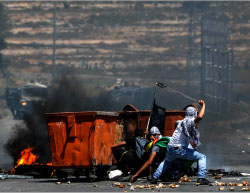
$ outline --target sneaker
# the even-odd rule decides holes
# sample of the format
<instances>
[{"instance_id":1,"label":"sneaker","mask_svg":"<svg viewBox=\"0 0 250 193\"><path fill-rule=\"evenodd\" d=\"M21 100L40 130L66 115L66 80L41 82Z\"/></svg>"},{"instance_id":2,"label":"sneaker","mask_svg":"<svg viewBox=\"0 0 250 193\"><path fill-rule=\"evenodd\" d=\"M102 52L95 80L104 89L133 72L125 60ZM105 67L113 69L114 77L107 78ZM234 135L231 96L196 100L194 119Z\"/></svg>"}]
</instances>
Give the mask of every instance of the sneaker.
<instances>
[{"instance_id":1,"label":"sneaker","mask_svg":"<svg viewBox=\"0 0 250 193\"><path fill-rule=\"evenodd\" d=\"M157 184L157 180L158 181L156 178L152 178L150 182L152 184Z\"/></svg>"},{"instance_id":2,"label":"sneaker","mask_svg":"<svg viewBox=\"0 0 250 193\"><path fill-rule=\"evenodd\" d=\"M209 185L211 182L208 180L204 178L198 178L197 181L197 183L200 183L200 185Z\"/></svg>"}]
</instances>

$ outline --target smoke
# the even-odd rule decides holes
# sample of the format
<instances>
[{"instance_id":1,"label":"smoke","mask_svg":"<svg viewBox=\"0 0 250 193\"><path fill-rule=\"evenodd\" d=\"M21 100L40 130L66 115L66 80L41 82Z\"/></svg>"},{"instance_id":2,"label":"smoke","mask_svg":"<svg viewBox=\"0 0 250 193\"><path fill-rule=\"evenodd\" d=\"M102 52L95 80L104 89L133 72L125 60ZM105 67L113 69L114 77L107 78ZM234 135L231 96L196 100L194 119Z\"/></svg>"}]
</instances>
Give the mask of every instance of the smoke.
<instances>
[{"instance_id":1,"label":"smoke","mask_svg":"<svg viewBox=\"0 0 250 193\"><path fill-rule=\"evenodd\" d=\"M34 147L35 154L39 155L39 163L46 163L51 161L50 152L50 148L46 120L43 113L54 112L64 112L95 111L121 111L126 104L133 104L139 109L150 109L155 88L151 87L142 91L139 95L131 96L129 99L130 94L126 95L119 90L115 91L114 95L118 93L123 96L118 99L104 88L99 87L87 84L78 77L70 75L63 75L56 79L48 90L48 95L45 99L45 105L41 106L33 106L31 114L26 114L22 123L17 124L13 126L11 134L5 145L5 150L13 159L15 164L20 153L24 149L28 147ZM225 120L215 120L206 114L204 118L199 125L199 129L201 132L201 138L202 146L197 150L207 155L208 168L219 167L225 167L233 164L235 165L240 163L244 164L250 158L248 150L245 148L249 145L250 133L246 131L249 127L249 119L246 115L249 111L249 104L242 101L233 100L233 107L234 111L231 118L229 117ZM186 100L178 96L171 93L167 93L156 90L156 103L161 106L168 110L181 109L191 102ZM184 89L178 88L179 92Z\"/></svg>"},{"instance_id":2,"label":"smoke","mask_svg":"<svg viewBox=\"0 0 250 193\"><path fill-rule=\"evenodd\" d=\"M67 75L63 74L54 81L48 88L48 94L43 105L33 105L31 113L24 114L23 122L13 126L11 134L5 145L6 152L13 158L15 164L22 150L28 147L34 147L34 153L39 156L39 163L46 163L51 161L50 152L50 148L47 127L47 123L43 113L64 112L95 111L121 111L126 104L133 104L139 109L150 109L152 103L154 88L147 88L136 90L136 88L121 88L125 90L113 90L113 92L109 92L104 88L87 84L80 78L74 75ZM179 98L172 94L167 94L157 90L156 103L170 110L174 103L178 109L180 105L183 109L185 105L181 103Z\"/></svg>"},{"instance_id":3,"label":"smoke","mask_svg":"<svg viewBox=\"0 0 250 193\"><path fill-rule=\"evenodd\" d=\"M13 158L15 164L17 160L21 151L28 147L34 147L35 151L33 152L38 155L40 163L46 163L51 161L50 152L50 148L46 120L43 113L57 112L84 111L92 110L91 111L99 110L112 111L121 110L124 105L125 105L126 101L118 102L120 101L114 101L107 95L107 91L105 89L84 84L84 82L80 79L75 76L63 75L54 81L54 83L48 88L48 95L45 99L45 105L33 105L31 113L28 113L24 115L23 123L17 124L12 128L12 133L5 145L6 152Z\"/></svg>"}]
</instances>

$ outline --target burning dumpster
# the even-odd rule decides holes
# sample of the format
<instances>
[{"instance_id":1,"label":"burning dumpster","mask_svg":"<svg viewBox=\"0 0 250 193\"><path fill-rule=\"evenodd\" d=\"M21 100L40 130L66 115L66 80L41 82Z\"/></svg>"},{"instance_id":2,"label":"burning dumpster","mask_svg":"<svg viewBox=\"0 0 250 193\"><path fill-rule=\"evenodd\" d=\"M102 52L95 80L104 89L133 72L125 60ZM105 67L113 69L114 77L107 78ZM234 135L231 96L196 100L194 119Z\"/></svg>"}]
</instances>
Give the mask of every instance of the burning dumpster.
<instances>
[{"instance_id":1,"label":"burning dumpster","mask_svg":"<svg viewBox=\"0 0 250 193\"><path fill-rule=\"evenodd\" d=\"M128 123L131 119L135 121L138 128L142 128L145 132L150 114L150 110L140 111L131 105L126 105L122 112L105 112L101 111L91 112L54 113L45 114L47 121L52 157L52 166L56 169L56 173L59 180L63 180L67 179L67 174L71 173L77 177L79 176L79 173L83 171L87 178L93 177L102 177L106 176L108 168L117 162L116 161L112 153L112 146L123 142L128 132ZM165 125L163 133L166 136L171 136L175 128L175 122L183 118L186 113L182 110L178 111L165 111Z\"/></svg>"}]
</instances>

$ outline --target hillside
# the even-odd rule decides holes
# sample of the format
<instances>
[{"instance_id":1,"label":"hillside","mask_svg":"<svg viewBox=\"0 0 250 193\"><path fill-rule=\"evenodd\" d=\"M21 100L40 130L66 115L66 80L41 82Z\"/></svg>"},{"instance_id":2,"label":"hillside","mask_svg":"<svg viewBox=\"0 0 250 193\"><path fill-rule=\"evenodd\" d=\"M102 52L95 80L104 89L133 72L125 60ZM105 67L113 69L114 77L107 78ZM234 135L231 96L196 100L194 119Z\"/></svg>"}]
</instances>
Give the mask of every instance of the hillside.
<instances>
[{"instance_id":1,"label":"hillside","mask_svg":"<svg viewBox=\"0 0 250 193\"><path fill-rule=\"evenodd\" d=\"M108 71L112 69L121 70L127 68L142 67L156 65L169 69L174 66L181 68L185 67L188 44L188 28L189 16L186 8L183 7L181 2L158 2L154 3L148 2L71 2L65 3L57 2L56 39L57 46L56 53L56 64L65 66L90 69L101 69ZM4 2L11 24L10 33L7 39L8 47L2 54L11 58L11 65L16 68L29 67L33 67L35 71L43 71L48 69L52 62L53 4L50 2ZM207 8L196 11L196 19L197 37L196 41L198 50L200 39L200 18L204 15L222 15L230 17L229 27L232 32L230 36L235 53L236 66L242 66L247 65L249 47L248 43L249 39L248 35L250 26L248 9L250 2L242 2L238 3L234 2L216 2L210 4ZM241 8L241 14L235 13Z\"/></svg>"}]
</instances>

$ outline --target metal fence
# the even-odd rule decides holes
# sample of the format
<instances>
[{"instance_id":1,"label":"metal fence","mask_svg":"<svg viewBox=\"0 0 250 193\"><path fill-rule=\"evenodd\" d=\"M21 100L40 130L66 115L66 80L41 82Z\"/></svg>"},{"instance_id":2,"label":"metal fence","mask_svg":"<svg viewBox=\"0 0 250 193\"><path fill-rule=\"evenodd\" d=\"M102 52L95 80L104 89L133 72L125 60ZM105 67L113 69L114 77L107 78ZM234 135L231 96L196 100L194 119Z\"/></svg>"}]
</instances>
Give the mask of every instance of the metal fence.
<instances>
[{"instance_id":1,"label":"metal fence","mask_svg":"<svg viewBox=\"0 0 250 193\"><path fill-rule=\"evenodd\" d=\"M212 18L208 17L203 17L201 21L201 77L200 81L201 85L201 98L205 99L208 105L208 111L214 115L227 116L230 111L231 97L232 79L231 75L232 71L233 57L233 50L228 48L229 35L229 31L227 25L227 20L225 19Z\"/></svg>"}]
</instances>

